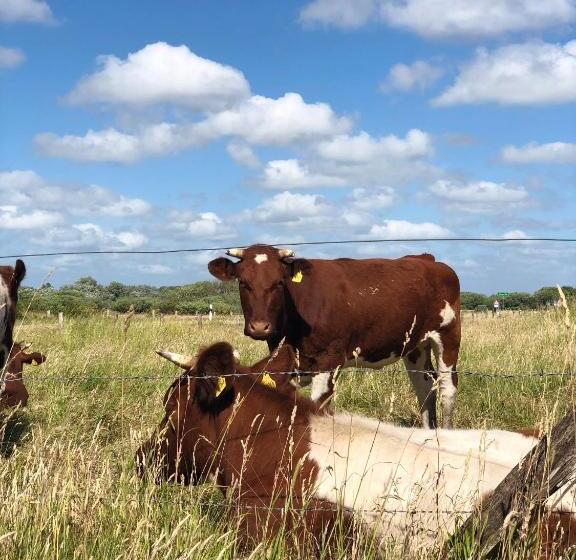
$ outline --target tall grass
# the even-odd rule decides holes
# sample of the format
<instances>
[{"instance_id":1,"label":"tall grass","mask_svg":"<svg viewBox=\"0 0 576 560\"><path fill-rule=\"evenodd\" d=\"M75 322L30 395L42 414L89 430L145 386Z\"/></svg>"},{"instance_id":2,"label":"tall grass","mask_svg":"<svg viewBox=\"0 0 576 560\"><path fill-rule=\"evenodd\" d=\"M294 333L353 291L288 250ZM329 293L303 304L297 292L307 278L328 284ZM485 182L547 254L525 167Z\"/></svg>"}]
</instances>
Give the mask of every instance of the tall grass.
<instances>
[{"instance_id":1,"label":"tall grass","mask_svg":"<svg viewBox=\"0 0 576 560\"><path fill-rule=\"evenodd\" d=\"M252 363L267 353L266 345L244 337L239 318L217 318L212 322L204 321L201 329L196 319L132 317L128 328L122 319L99 317L67 320L61 330L55 318L29 317L18 326L17 338L31 343L33 350L47 354L45 365L26 368L25 378L31 398L28 409L5 415L3 421L0 466L0 557L21 560L45 558L141 559L234 558L235 531L227 522L221 497L209 485L193 488L143 483L134 476L133 452L158 423L162 415L162 395L177 373L176 368L153 353L161 348L192 354L200 347L224 339L239 349L243 363ZM529 376L525 373L576 371L572 330L564 325L561 311L465 317L460 370L493 373L495 377L461 375L455 419L456 427L496 427L510 429L548 424L574 401L575 378L567 376ZM400 365L373 373L344 371L338 382L336 406L397 423L412 424L418 417L416 398ZM263 543L254 551L245 553L245 557L268 558L296 557L296 551L286 552L281 545L267 548ZM368 539L339 555L356 558L375 557ZM333 551L323 556L334 559L339 553ZM398 557L393 550L384 556ZM151 379L128 379L145 375ZM519 374L507 379L503 374Z\"/></svg>"}]
</instances>

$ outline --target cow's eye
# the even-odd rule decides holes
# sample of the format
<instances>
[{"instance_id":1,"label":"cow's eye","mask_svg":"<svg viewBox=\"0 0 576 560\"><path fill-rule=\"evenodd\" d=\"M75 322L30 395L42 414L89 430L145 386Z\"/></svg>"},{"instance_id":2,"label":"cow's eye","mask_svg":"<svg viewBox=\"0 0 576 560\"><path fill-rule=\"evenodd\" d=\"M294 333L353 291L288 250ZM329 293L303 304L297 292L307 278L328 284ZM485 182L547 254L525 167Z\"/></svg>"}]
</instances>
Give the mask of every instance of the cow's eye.
<instances>
[{"instance_id":1,"label":"cow's eye","mask_svg":"<svg viewBox=\"0 0 576 560\"><path fill-rule=\"evenodd\" d=\"M283 288L284 284L283 281L280 281L275 284L274 289L278 290Z\"/></svg>"},{"instance_id":2,"label":"cow's eye","mask_svg":"<svg viewBox=\"0 0 576 560\"><path fill-rule=\"evenodd\" d=\"M239 285L240 289L243 289L247 291L250 291L251 289L247 283L243 281L239 281Z\"/></svg>"}]
</instances>

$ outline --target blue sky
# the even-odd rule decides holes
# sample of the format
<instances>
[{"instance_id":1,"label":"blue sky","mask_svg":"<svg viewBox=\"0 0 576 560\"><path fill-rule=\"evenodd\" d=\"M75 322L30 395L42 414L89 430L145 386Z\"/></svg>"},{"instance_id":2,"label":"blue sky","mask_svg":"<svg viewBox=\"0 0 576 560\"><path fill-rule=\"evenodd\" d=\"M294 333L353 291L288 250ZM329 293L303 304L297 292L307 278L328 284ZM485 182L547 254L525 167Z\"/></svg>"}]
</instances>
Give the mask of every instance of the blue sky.
<instances>
[{"instance_id":1,"label":"blue sky","mask_svg":"<svg viewBox=\"0 0 576 560\"><path fill-rule=\"evenodd\" d=\"M529 290L556 283L576 285L576 245L514 241L500 244L410 243L413 237L576 237L576 0L369 0L236 1L140 0L81 2L50 0L0 0L0 254L107 249L120 250L225 246L261 242L386 238L407 238L405 243L303 248L297 251L304 256L392 256L427 251L451 264L461 277L463 289L482 291ZM207 278L206 263L213 253L187 255L28 258L30 286L48 279L58 285L88 274L103 282L177 284Z\"/></svg>"}]
</instances>

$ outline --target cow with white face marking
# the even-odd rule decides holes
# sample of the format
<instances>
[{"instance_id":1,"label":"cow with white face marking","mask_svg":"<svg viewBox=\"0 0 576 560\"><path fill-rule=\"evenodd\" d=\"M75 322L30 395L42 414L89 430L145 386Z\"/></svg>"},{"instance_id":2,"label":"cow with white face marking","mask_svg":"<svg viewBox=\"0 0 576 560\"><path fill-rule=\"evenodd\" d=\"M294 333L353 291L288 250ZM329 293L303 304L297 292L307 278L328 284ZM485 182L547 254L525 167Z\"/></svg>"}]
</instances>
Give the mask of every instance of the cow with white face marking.
<instances>
[{"instance_id":1,"label":"cow with white face marking","mask_svg":"<svg viewBox=\"0 0 576 560\"><path fill-rule=\"evenodd\" d=\"M444 427L451 427L457 382L456 367L460 343L460 290L458 277L450 267L435 260L432 255L407 256L397 259L344 259L327 260L294 258L294 252L264 245L255 245L245 249L232 249L227 252L239 262L222 257L209 262L209 271L217 278L225 281L238 280L245 323L245 334L257 340L266 340L271 350L283 339L299 351L301 371L330 372L339 367L357 367L379 368L403 359L419 401L424 428L436 427L436 386L439 390ZM312 398L324 402L333 395L333 377L332 373L319 373L313 377ZM433 351L438 366L434 372L431 357Z\"/></svg>"},{"instance_id":2,"label":"cow with white face marking","mask_svg":"<svg viewBox=\"0 0 576 560\"><path fill-rule=\"evenodd\" d=\"M8 266L0 266L0 371L2 370L10 354L13 343L13 331L16 315L16 307L18 295L18 288L26 273L24 262L18 259L14 267Z\"/></svg>"}]
</instances>

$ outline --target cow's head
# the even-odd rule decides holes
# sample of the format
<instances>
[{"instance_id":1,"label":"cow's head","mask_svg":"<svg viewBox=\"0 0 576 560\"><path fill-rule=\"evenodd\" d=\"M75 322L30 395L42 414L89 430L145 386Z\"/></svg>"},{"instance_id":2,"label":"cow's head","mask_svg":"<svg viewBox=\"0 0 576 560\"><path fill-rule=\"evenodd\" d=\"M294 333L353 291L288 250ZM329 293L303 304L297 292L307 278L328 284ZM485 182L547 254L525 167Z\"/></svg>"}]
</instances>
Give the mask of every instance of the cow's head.
<instances>
[{"instance_id":1,"label":"cow's head","mask_svg":"<svg viewBox=\"0 0 576 560\"><path fill-rule=\"evenodd\" d=\"M255 245L245 249L230 249L227 254L238 259L238 263L223 257L211 261L208 266L210 273L217 278L224 281L238 280L242 307L245 320L245 334L257 340L271 339L277 333L286 301L286 284L301 277L301 273L308 267L308 261L294 258L294 251L263 245Z\"/></svg>"},{"instance_id":2,"label":"cow's head","mask_svg":"<svg viewBox=\"0 0 576 560\"><path fill-rule=\"evenodd\" d=\"M239 364L230 345L221 341L200 352L196 358L168 352L158 353L186 370L184 374L171 385L164 397L164 418L151 438L139 448L136 454L137 473L141 478L148 477L158 483L164 480L186 484L198 484L204 482L218 471L218 454L222 439L227 433L226 427L237 393L234 374L242 374L242 381L262 382L275 384L274 390L295 393L295 389L289 383L289 376L277 372L293 371L295 364L295 355L291 347L286 345L277 350L272 356L247 367Z\"/></svg>"},{"instance_id":3,"label":"cow's head","mask_svg":"<svg viewBox=\"0 0 576 560\"><path fill-rule=\"evenodd\" d=\"M13 329L16 316L16 306L18 298L18 289L26 273L26 269L22 260L18 259L14 267L10 266L0 266L0 369L4 366L13 343Z\"/></svg>"},{"instance_id":4,"label":"cow's head","mask_svg":"<svg viewBox=\"0 0 576 560\"><path fill-rule=\"evenodd\" d=\"M25 363L29 365L34 364L39 365L45 361L46 357L42 354L35 352L29 353L25 350L30 346L19 343L14 343L11 349L8 361L5 368L5 372L3 388L0 391L0 410L10 407L26 406L28 401L28 393L22 379L22 375Z\"/></svg>"},{"instance_id":5,"label":"cow's head","mask_svg":"<svg viewBox=\"0 0 576 560\"><path fill-rule=\"evenodd\" d=\"M13 378L21 379L24 365L40 365L46 361L46 356L37 352L27 352L27 350L31 345L15 342L12 347L7 365L6 366L6 373Z\"/></svg>"}]
</instances>

